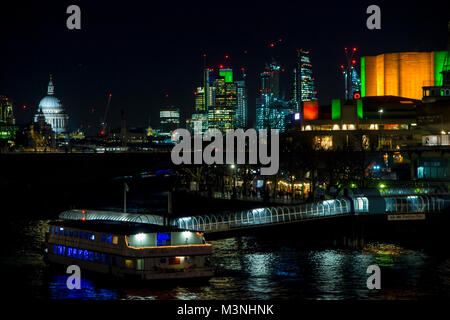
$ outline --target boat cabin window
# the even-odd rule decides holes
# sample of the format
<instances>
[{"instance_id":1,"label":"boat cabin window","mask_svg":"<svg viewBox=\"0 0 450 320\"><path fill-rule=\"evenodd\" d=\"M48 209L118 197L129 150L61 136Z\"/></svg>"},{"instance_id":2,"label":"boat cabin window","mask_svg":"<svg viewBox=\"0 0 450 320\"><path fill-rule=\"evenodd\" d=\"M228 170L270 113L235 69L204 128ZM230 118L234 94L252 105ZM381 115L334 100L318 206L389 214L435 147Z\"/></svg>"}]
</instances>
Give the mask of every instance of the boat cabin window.
<instances>
[{"instance_id":1,"label":"boat cabin window","mask_svg":"<svg viewBox=\"0 0 450 320\"><path fill-rule=\"evenodd\" d=\"M157 246L170 246L171 244L171 234L169 233L158 233L157 236Z\"/></svg>"},{"instance_id":2,"label":"boat cabin window","mask_svg":"<svg viewBox=\"0 0 450 320\"><path fill-rule=\"evenodd\" d=\"M127 259L125 261L125 265L127 268L134 269L134 264L133 260Z\"/></svg>"}]
</instances>

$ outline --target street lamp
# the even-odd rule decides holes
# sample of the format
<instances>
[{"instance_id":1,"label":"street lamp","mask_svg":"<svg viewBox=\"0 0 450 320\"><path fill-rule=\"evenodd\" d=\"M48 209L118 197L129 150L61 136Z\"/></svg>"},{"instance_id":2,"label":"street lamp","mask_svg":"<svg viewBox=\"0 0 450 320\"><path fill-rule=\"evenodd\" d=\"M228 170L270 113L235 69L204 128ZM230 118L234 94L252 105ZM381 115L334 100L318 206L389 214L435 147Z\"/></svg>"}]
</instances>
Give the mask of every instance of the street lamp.
<instances>
[{"instance_id":1,"label":"street lamp","mask_svg":"<svg viewBox=\"0 0 450 320\"><path fill-rule=\"evenodd\" d=\"M383 112L383 109L379 109L378 111L379 115L379 122L378 126L380 141L379 145L380 149L381 152L381 116Z\"/></svg>"}]
</instances>

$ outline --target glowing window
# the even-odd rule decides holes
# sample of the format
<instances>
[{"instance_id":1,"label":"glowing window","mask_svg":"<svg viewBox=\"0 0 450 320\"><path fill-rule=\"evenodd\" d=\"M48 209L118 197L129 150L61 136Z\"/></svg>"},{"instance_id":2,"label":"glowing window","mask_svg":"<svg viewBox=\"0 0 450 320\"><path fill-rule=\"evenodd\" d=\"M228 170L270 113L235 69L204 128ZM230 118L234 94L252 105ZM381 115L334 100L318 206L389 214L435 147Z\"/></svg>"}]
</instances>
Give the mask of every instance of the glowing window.
<instances>
[{"instance_id":1,"label":"glowing window","mask_svg":"<svg viewBox=\"0 0 450 320\"><path fill-rule=\"evenodd\" d=\"M170 246L171 242L171 237L170 233L158 233L157 236L157 246Z\"/></svg>"},{"instance_id":2,"label":"glowing window","mask_svg":"<svg viewBox=\"0 0 450 320\"><path fill-rule=\"evenodd\" d=\"M127 268L132 269L134 268L134 264L133 260L127 259L125 261L125 265Z\"/></svg>"},{"instance_id":3,"label":"glowing window","mask_svg":"<svg viewBox=\"0 0 450 320\"><path fill-rule=\"evenodd\" d=\"M114 244L118 244L118 236L113 236L112 243Z\"/></svg>"},{"instance_id":4,"label":"glowing window","mask_svg":"<svg viewBox=\"0 0 450 320\"><path fill-rule=\"evenodd\" d=\"M168 263L169 265L173 265L180 264L181 260L180 257L172 257L168 259Z\"/></svg>"}]
</instances>

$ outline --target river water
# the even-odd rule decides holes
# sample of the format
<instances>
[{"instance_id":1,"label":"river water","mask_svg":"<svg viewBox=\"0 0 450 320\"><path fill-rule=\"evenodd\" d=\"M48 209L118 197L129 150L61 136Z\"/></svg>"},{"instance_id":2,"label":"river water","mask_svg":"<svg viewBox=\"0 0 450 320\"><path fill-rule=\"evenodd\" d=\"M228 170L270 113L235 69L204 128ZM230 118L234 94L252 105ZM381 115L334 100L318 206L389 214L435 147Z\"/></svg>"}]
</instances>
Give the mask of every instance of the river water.
<instances>
[{"instance_id":1,"label":"river water","mask_svg":"<svg viewBox=\"0 0 450 320\"><path fill-rule=\"evenodd\" d=\"M126 283L112 279L99 279L95 275L82 273L82 290L67 290L66 285L67 275L61 270L50 269L43 260L42 247L45 232L48 228L48 221L28 218L5 220L1 225L1 259L0 268L3 280L2 286L11 298L53 299L132 300L183 299L187 300L196 299L305 299L309 300L336 299L409 299L450 298L450 256L448 252L432 253L398 247L391 244L370 244L366 250L337 249L333 248L307 249L289 239L273 239L270 235L254 237L239 237L212 241L214 254L211 260L216 269L215 276L205 283L163 287L155 287L150 284L140 285ZM381 290L368 290L366 286L368 276L366 272L368 265L377 264L381 269Z\"/></svg>"}]
</instances>

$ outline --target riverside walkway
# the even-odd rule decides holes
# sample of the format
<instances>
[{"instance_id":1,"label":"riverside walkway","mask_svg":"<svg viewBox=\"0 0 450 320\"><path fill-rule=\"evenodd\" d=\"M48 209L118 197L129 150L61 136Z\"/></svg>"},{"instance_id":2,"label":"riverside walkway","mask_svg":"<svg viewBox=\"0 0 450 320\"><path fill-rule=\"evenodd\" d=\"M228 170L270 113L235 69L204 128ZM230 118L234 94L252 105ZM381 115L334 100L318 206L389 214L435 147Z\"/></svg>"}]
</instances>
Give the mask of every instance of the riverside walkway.
<instances>
[{"instance_id":1,"label":"riverside walkway","mask_svg":"<svg viewBox=\"0 0 450 320\"><path fill-rule=\"evenodd\" d=\"M450 206L450 195L410 195L382 196L378 193L370 192L355 192L349 196L307 204L259 208L227 213L215 213L202 215L182 217L171 219L170 224L183 229L198 231L207 233L222 232L266 226L294 223L305 221L338 218L351 215L379 215L396 216L399 220L410 217L414 214L418 217L428 213L445 213ZM61 213L59 217L63 219L74 220L94 220L152 224L163 225L164 221L163 217L157 215L91 210L69 210Z\"/></svg>"}]
</instances>

